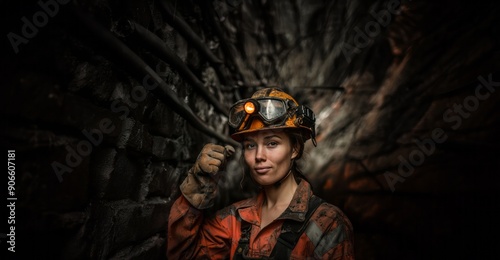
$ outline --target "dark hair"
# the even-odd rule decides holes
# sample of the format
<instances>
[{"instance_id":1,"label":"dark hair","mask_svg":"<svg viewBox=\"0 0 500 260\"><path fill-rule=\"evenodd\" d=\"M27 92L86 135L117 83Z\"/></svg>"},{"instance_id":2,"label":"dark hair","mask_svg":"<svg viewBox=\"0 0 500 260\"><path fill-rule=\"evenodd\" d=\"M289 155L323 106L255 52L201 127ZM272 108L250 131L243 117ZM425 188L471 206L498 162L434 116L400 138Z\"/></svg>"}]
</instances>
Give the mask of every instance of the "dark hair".
<instances>
[{"instance_id":1,"label":"dark hair","mask_svg":"<svg viewBox=\"0 0 500 260\"><path fill-rule=\"evenodd\" d=\"M301 178L302 179L306 181L310 184L311 184L309 180L308 180L300 169L296 161L297 160L301 158L303 154L305 146L305 140L302 132L296 130L286 129L285 133L287 133L290 139L290 144L291 142L292 149L298 149L297 152L297 156L293 159L292 166L292 171L295 177Z\"/></svg>"}]
</instances>

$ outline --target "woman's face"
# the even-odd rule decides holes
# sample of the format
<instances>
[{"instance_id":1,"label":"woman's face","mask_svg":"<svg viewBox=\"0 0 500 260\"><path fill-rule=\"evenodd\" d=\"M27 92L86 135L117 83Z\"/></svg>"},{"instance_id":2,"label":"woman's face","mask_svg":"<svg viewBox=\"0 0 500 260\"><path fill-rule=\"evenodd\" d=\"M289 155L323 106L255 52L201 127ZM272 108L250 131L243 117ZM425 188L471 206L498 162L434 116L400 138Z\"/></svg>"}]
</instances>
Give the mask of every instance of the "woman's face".
<instances>
[{"instance_id":1,"label":"woman's face","mask_svg":"<svg viewBox=\"0 0 500 260\"><path fill-rule=\"evenodd\" d=\"M274 184L287 174L291 165L291 160L297 156L296 149L293 149L288 135L282 130L263 130L247 134L244 138L243 144L245 161L250 168L250 172L254 180L259 184L263 186Z\"/></svg>"}]
</instances>

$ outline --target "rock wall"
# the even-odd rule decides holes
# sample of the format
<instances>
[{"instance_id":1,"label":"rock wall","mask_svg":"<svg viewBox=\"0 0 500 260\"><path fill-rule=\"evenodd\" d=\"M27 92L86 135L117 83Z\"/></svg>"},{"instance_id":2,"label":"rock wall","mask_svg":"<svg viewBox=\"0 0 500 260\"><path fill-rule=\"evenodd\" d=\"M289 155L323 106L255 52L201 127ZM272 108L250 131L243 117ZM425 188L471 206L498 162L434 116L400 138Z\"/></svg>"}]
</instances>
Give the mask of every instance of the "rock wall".
<instances>
[{"instance_id":1,"label":"rock wall","mask_svg":"<svg viewBox=\"0 0 500 260\"><path fill-rule=\"evenodd\" d=\"M41 258L59 259L164 258L166 224L172 199L179 195L178 188L179 181L193 162L205 142L221 142L219 137L208 134L195 122L196 118L214 133L225 133L225 118L195 85L206 89L209 96L226 106L233 101L233 89L231 85L222 86L216 72L226 69L223 65L208 60L178 28L174 28L167 12L157 1L94 1L90 2L48 1L33 2L23 1L18 3L9 3L1 10L10 10L9 44L3 49L7 59L2 59L2 148L15 149L17 166L16 176L17 216L16 223L17 255ZM201 21L201 11L192 9L193 3L180 3L170 12L175 12L176 18L186 17L185 22L209 52L219 53L219 48L205 46L216 40ZM143 38L135 34L140 28L149 33L149 42L162 42L160 50L172 56L163 56Z\"/></svg>"}]
</instances>

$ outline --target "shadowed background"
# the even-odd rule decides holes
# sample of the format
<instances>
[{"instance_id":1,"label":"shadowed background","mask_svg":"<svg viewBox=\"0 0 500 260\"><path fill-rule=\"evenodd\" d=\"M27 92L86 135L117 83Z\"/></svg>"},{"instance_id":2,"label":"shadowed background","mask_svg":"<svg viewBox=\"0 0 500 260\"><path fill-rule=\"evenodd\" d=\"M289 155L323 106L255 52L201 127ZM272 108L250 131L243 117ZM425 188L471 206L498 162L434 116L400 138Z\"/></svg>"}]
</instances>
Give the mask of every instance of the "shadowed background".
<instances>
[{"instance_id":1,"label":"shadowed background","mask_svg":"<svg viewBox=\"0 0 500 260\"><path fill-rule=\"evenodd\" d=\"M105 0L85 1L25 1L2 3L2 47L1 142L3 150L16 149L16 249L18 256L58 259L165 259L165 233L170 205L179 194L178 185L206 142L229 143L226 112L231 104L264 86L280 86L316 111L317 148L308 143L301 166L318 194L343 210L354 224L356 259L494 259L498 231L500 162L498 158L500 120L499 29L499 4L491 1L470 5L449 1L266 1L215 0L211 1L123 1ZM252 186L240 183L242 174L237 155L225 171L217 208L253 194ZM0 233L7 233L9 226L5 221ZM2 250L8 246L1 237Z\"/></svg>"}]
</instances>

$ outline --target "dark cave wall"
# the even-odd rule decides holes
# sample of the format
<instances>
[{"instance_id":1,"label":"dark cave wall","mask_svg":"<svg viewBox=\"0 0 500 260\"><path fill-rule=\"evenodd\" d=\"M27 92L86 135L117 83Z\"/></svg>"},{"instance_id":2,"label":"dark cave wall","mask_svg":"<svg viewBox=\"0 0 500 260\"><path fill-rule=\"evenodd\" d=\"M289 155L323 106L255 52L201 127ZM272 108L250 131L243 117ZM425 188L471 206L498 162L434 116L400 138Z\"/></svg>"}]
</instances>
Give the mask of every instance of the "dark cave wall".
<instances>
[{"instance_id":1,"label":"dark cave wall","mask_svg":"<svg viewBox=\"0 0 500 260\"><path fill-rule=\"evenodd\" d=\"M166 220L172 200L178 196L178 184L206 141L227 143L219 136L207 133L185 110L185 105L216 133L227 135L224 115L199 87L203 87L223 108L263 86L281 85L313 108L317 116L318 148L308 145L302 167L320 195L346 212L354 226L357 259L492 258L495 240L486 239L498 232L498 174L500 166L496 158L500 126L498 81L498 4L491 1L469 6L455 2L379 1L109 1L59 1L59 10L16 52L5 36L0 63L2 76L2 149L16 149L17 171L16 177L18 248L19 255L67 259L164 258ZM2 29L22 35L23 17L31 18L43 9L36 1L1 3L4 11ZM241 172L235 159L228 165L217 208L251 194L251 190L240 191ZM135 22L158 36L180 59L160 57L157 50L131 33L128 21ZM152 82L145 69L146 64L165 84L145 91ZM484 79L494 85L488 96L485 88L477 89ZM425 152L422 143L426 143L432 152ZM133 62L125 58L135 56L140 58ZM167 2L170 13L163 8ZM457 105L467 110L459 112Z\"/></svg>"},{"instance_id":2,"label":"dark cave wall","mask_svg":"<svg viewBox=\"0 0 500 260\"><path fill-rule=\"evenodd\" d=\"M94 1L63 4L59 3L59 9L28 43L19 44L17 54L10 45L4 49L8 59L2 61L3 87L2 102L2 148L16 149L18 166L16 186L18 195L17 214L17 251L19 255L55 259L164 258L166 223L171 202L178 194L178 181L190 166L204 143L218 141L186 121L165 98L144 88L146 75L138 73L133 64L122 57L115 46L109 46L110 40L99 34L99 26L93 27L79 17L89 18L110 33L106 37L114 37L122 42L157 73L177 99L217 132L224 133L224 120L211 104L179 74L179 69L166 61L159 59L149 48L122 35L119 26L124 19L134 21L153 32L170 48L211 94L224 103L231 103L232 90L222 90L213 66L182 35L166 22L165 13L154 1ZM44 10L34 2L25 1L21 3L9 3L5 10L12 10L8 18L15 22L8 29L23 36L21 17L31 17ZM200 12L189 9L192 3L176 5L178 15L187 15L189 26L198 33L203 32L203 25L199 23ZM211 34L201 35L206 42L214 41Z\"/></svg>"},{"instance_id":3,"label":"dark cave wall","mask_svg":"<svg viewBox=\"0 0 500 260\"><path fill-rule=\"evenodd\" d=\"M425 3L413 1L404 2L386 30L374 36L372 41L359 53L353 55L346 77L340 77L343 91L311 90L304 94L314 101L314 110L320 115L318 123L319 144L316 149L310 149L306 171L312 174L322 196L326 196L346 211L356 227L357 252L373 252L368 255L361 254L364 259L427 259L448 258L469 259L473 258L490 259L494 257L494 242L488 239L498 231L498 174L500 167L495 150L500 142L497 133L500 128L498 87L499 34L496 28L498 5L490 3L474 5L444 3ZM346 56L332 52L333 60L341 63ZM364 28L373 16L352 25ZM346 42L356 46L356 33ZM384 10L383 5L373 8L367 10Z\"/></svg>"}]
</instances>

